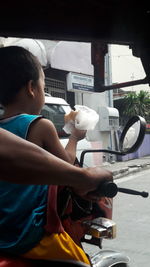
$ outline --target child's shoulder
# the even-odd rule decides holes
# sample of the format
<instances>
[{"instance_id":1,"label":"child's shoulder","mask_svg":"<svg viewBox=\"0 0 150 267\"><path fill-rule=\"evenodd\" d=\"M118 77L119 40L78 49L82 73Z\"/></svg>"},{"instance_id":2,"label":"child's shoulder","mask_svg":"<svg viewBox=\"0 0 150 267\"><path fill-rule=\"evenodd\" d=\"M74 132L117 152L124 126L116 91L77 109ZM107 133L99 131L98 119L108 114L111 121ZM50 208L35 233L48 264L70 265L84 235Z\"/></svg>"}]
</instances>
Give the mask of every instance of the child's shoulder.
<instances>
[{"instance_id":1,"label":"child's shoulder","mask_svg":"<svg viewBox=\"0 0 150 267\"><path fill-rule=\"evenodd\" d=\"M33 118L33 122L36 122L32 124L35 125L36 125L37 128L42 128L43 131L49 129L50 130L51 129L55 129L55 127L52 121L45 118L41 116L36 117L38 118Z\"/></svg>"},{"instance_id":2,"label":"child's shoulder","mask_svg":"<svg viewBox=\"0 0 150 267\"><path fill-rule=\"evenodd\" d=\"M41 146L42 147L44 147L44 145L48 145L51 142L55 142L57 138L57 133L56 129L54 125L50 120L40 117L40 119L32 121L32 123L30 125L28 132L28 140Z\"/></svg>"}]
</instances>

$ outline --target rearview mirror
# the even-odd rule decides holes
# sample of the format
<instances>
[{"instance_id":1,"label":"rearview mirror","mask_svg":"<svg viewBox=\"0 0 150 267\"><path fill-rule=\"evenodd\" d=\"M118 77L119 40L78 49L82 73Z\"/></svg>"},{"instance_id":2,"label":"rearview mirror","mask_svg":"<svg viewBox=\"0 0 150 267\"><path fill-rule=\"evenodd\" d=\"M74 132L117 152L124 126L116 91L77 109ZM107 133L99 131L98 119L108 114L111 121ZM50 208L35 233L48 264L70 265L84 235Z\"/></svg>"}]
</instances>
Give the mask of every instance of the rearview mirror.
<instances>
[{"instance_id":1,"label":"rearview mirror","mask_svg":"<svg viewBox=\"0 0 150 267\"><path fill-rule=\"evenodd\" d=\"M138 149L142 142L144 138L145 134L146 126L146 122L144 118L139 116L135 116L130 119L129 120L124 128L124 129L120 137L119 144L119 149L121 153L126 154L134 152Z\"/></svg>"}]
</instances>

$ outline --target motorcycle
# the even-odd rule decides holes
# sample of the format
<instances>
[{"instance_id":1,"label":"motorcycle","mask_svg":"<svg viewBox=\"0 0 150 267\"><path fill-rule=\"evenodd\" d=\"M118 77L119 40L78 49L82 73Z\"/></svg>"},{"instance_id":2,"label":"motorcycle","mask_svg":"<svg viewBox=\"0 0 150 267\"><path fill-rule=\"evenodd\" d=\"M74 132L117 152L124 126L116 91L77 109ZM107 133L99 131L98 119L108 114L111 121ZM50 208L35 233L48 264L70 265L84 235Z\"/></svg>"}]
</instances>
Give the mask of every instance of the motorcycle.
<instances>
[{"instance_id":1,"label":"motorcycle","mask_svg":"<svg viewBox=\"0 0 150 267\"><path fill-rule=\"evenodd\" d=\"M127 123L122 132L120 136L119 143L119 149L116 151L106 149L94 150L86 150L82 152L80 162L80 166L83 166L85 154L87 153L101 152L113 154L121 156L134 152L139 148L143 141L145 134L146 126L146 122L142 117L138 116L133 116ZM98 244L98 238L101 239L102 244L102 238L111 239L116 237L116 225L111 219L112 213L105 212L106 217L102 218L101 217L85 222L89 227L89 233L91 236L90 243L89 240L85 240L85 242L94 244L95 245L99 245L100 249L103 246ZM110 250L102 250L91 257L92 267L130 267L130 259L124 254L122 252ZM108 212L108 207L111 207L108 204L113 197L115 197L118 192L134 195L138 195L145 198L149 196L148 192L140 192L136 190L125 188L118 187L114 182L105 182L100 188L96 190L95 194L102 194L105 198L107 210ZM100 204L105 204L104 203L99 203L101 208L104 207Z\"/></svg>"},{"instance_id":2,"label":"motorcycle","mask_svg":"<svg viewBox=\"0 0 150 267\"><path fill-rule=\"evenodd\" d=\"M58 212L65 230L79 246L83 248L83 243L88 243L92 245L95 245L102 249L102 241L104 238L108 239L112 239L116 237L116 225L112 218L112 210L113 198L119 192L128 194L137 195L147 198L149 194L146 192L141 192L131 189L118 187L114 182L104 182L94 193L100 197L99 202L93 202L85 200L74 194L70 188L66 187L60 188L58 198ZM117 150L102 149L86 150L82 151L78 166L83 167L84 158L87 153L92 153L103 152L122 156L136 151L141 144L144 138L146 126L145 120L139 116L134 116L128 121L121 134L119 140L119 149ZM83 267L88 265L80 262L70 261L60 261L32 260L23 259L1 254L0 259L0 267L23 267L46 266L66 266L71 267L76 266ZM110 250L101 250L100 252L90 257L91 267L129 267L130 261L128 257L121 252Z\"/></svg>"}]
</instances>

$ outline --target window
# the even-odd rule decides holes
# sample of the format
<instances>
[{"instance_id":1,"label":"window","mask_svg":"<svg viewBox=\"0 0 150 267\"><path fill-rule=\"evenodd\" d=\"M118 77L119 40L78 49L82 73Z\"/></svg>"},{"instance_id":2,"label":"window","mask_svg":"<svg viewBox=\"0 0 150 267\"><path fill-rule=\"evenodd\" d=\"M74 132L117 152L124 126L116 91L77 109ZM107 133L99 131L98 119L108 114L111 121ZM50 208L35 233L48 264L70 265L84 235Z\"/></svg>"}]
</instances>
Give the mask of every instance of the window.
<instances>
[{"instance_id":1,"label":"window","mask_svg":"<svg viewBox=\"0 0 150 267\"><path fill-rule=\"evenodd\" d=\"M67 137L68 135L63 131L64 123L64 115L66 114L67 110L70 110L70 107L66 105L50 104L45 104L41 112L42 115L46 118L50 120L54 123L55 126L59 137Z\"/></svg>"}]
</instances>

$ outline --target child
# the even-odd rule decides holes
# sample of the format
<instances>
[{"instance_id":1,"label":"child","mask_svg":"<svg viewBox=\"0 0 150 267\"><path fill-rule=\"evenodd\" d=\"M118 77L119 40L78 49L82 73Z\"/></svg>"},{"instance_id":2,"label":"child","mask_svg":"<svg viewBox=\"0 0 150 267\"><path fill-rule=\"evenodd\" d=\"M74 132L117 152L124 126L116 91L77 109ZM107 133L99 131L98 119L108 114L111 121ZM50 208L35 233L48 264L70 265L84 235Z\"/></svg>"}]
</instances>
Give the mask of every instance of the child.
<instances>
[{"instance_id":1,"label":"child","mask_svg":"<svg viewBox=\"0 0 150 267\"><path fill-rule=\"evenodd\" d=\"M70 237L64 230L59 219L56 208L57 204L57 186L55 185L24 185L14 184L4 181L0 181L0 251L36 259L72 259L85 262L89 265L89 261L82 249L76 245ZM68 162L73 164L75 160L77 142L81 139L85 137L85 131L81 131L74 129L70 137L65 150L60 142L55 128L52 122L40 116L40 112L44 103L44 73L40 64L36 57L31 54L30 52L23 48L15 46L0 48L0 102L4 109L4 114L0 121L0 127L1 127L29 141L34 143L60 158ZM51 224L45 228L46 222L47 201L51 205L47 207L50 208Z\"/></svg>"}]
</instances>

